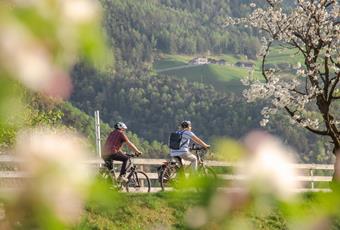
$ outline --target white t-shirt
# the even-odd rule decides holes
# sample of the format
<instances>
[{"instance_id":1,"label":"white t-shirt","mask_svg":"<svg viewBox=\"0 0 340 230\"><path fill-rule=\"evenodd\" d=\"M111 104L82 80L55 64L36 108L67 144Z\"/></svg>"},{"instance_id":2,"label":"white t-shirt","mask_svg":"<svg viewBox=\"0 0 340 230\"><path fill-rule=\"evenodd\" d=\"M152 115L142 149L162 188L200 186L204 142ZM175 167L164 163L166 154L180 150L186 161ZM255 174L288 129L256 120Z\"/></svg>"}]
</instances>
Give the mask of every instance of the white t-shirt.
<instances>
[{"instance_id":1,"label":"white t-shirt","mask_svg":"<svg viewBox=\"0 0 340 230\"><path fill-rule=\"evenodd\" d=\"M195 134L192 132L187 130L183 132L182 135L181 143L180 144L181 148L177 150L171 149L170 154L170 156L179 156L184 154L188 152L189 152L189 146L191 139Z\"/></svg>"}]
</instances>

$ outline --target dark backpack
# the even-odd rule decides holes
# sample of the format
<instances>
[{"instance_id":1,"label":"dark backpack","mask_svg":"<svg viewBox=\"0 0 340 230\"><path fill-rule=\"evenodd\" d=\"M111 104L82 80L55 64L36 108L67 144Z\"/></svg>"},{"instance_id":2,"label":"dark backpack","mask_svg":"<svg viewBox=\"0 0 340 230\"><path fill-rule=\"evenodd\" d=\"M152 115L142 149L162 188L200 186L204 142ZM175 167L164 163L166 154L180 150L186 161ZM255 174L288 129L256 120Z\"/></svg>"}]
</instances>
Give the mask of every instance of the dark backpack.
<instances>
[{"instance_id":1,"label":"dark backpack","mask_svg":"<svg viewBox=\"0 0 340 230\"><path fill-rule=\"evenodd\" d=\"M169 148L175 150L177 150L181 148L186 142L185 142L181 144L180 145L182 138L182 134L185 132L183 131L176 131L178 132L174 132L170 134L169 143Z\"/></svg>"}]
</instances>

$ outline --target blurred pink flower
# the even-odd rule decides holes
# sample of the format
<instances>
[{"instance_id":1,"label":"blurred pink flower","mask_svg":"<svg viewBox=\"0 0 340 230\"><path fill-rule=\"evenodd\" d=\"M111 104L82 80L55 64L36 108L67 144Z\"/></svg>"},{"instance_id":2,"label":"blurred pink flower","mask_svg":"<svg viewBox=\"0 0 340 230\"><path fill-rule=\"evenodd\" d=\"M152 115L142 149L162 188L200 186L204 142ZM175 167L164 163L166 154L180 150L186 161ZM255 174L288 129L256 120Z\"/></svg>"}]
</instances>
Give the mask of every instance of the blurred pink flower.
<instances>
[{"instance_id":1,"label":"blurred pink flower","mask_svg":"<svg viewBox=\"0 0 340 230\"><path fill-rule=\"evenodd\" d=\"M251 190L254 189L259 192L271 193L282 199L286 199L290 198L295 194L295 190L301 187L301 184L295 179L299 176L293 166L295 162L294 156L292 150L286 146L277 138L267 133L259 131L254 131L247 135L244 142L248 150L248 156L243 167L242 168L240 174L245 175L247 185Z\"/></svg>"},{"instance_id":2,"label":"blurred pink flower","mask_svg":"<svg viewBox=\"0 0 340 230\"><path fill-rule=\"evenodd\" d=\"M92 172L84 162L90 152L84 146L85 142L77 136L66 131L45 129L44 127L39 129L27 130L18 135L16 147L16 152L24 161L23 170L27 172L30 178L22 189L23 196L27 196L27 194L34 194L35 200L39 200L51 208L61 220L68 222L76 221L79 217L83 209L83 200L92 176Z\"/></svg>"}]
</instances>

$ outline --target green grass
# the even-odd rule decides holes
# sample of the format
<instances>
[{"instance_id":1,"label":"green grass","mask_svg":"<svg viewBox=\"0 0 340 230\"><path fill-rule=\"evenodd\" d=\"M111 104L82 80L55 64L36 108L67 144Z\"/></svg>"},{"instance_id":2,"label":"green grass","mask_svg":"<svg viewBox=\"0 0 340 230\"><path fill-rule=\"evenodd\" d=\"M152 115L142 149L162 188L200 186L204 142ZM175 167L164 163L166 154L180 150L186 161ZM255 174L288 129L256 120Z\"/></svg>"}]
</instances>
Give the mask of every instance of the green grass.
<instances>
[{"instance_id":1,"label":"green grass","mask_svg":"<svg viewBox=\"0 0 340 230\"><path fill-rule=\"evenodd\" d=\"M174 197L169 193L155 193L153 194L128 194L121 196L121 200L117 201L117 205L111 209L104 208L99 205L92 204L88 206L80 224L79 224L73 229L124 229L129 230L136 229L168 229L172 228L181 229L185 228L184 223L184 215L186 210L196 202L197 198L189 194L186 202L179 198Z\"/></svg>"},{"instance_id":2,"label":"green grass","mask_svg":"<svg viewBox=\"0 0 340 230\"><path fill-rule=\"evenodd\" d=\"M128 230L151 229L191 229L186 226L186 219L187 211L194 207L204 207L211 211L209 208L210 200L213 196L202 193L184 192L186 193L163 192L150 194L121 194L117 200L115 205L111 207L103 206L97 203L93 203L88 205L85 213L82 217L81 223L73 228L78 230L91 229L124 229ZM255 208L245 212L243 216L243 221L249 221L255 229L281 230L288 229L287 221L279 209L273 208L272 212L268 213L265 207L263 210ZM316 205L315 197L323 194L309 193L305 193L301 201L301 205L298 205L289 212L285 211L289 217L293 212L297 216L304 216L304 212L309 210ZM199 229L227 229L226 227L232 225L231 218L234 216L224 216L218 220L208 216L207 224ZM332 229L339 229L339 219L334 224ZM242 229L238 222L236 222L237 226L233 229ZM233 222L238 220L234 218Z\"/></svg>"},{"instance_id":3,"label":"green grass","mask_svg":"<svg viewBox=\"0 0 340 230\"><path fill-rule=\"evenodd\" d=\"M163 55L162 55L161 59L153 63L153 67L155 70L159 70L168 68L180 66L187 65L188 61L189 61L194 57L183 55L169 55L165 54Z\"/></svg>"},{"instance_id":4,"label":"green grass","mask_svg":"<svg viewBox=\"0 0 340 230\"><path fill-rule=\"evenodd\" d=\"M168 68L181 66L186 65L186 62L179 61L175 60L164 60L159 62L158 61L155 65L154 63L154 68L155 70L159 70Z\"/></svg>"},{"instance_id":5,"label":"green grass","mask_svg":"<svg viewBox=\"0 0 340 230\"><path fill-rule=\"evenodd\" d=\"M249 70L227 65L223 66L215 64L210 64L208 65L204 65L192 66L192 67L162 72L162 74L172 77L173 76L182 78L183 77L190 81L204 83L213 85L216 89L224 91L226 90L235 92L244 89L240 81L243 77L247 76ZM256 72L256 75L259 79L260 75L259 72Z\"/></svg>"},{"instance_id":6,"label":"green grass","mask_svg":"<svg viewBox=\"0 0 340 230\"><path fill-rule=\"evenodd\" d=\"M294 65L296 65L299 61L302 65L303 63L303 58L301 54L297 55L296 56L297 51L295 50L285 50L283 53L282 50L277 47L273 48L272 47L269 54L267 57L267 63L277 64L278 63L288 63Z\"/></svg>"}]
</instances>

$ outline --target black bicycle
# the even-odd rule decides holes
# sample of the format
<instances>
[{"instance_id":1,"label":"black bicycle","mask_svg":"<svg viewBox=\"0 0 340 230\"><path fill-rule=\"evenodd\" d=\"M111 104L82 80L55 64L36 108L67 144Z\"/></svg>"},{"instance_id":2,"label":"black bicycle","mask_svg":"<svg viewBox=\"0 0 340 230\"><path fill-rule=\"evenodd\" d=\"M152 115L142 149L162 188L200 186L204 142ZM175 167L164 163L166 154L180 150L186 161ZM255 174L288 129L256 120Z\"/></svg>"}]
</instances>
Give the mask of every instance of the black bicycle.
<instances>
[{"instance_id":1,"label":"black bicycle","mask_svg":"<svg viewBox=\"0 0 340 230\"><path fill-rule=\"evenodd\" d=\"M101 167L101 175L105 178L111 178L111 181L114 189L117 189L118 191L135 192L150 192L151 188L151 185L150 180L145 172L141 170L137 170L136 164L135 166L130 158L137 157L135 156L137 155L128 153L127 156L129 157L127 165L126 174L127 181L126 182L122 181L118 181L114 169L110 171L105 167Z\"/></svg>"},{"instance_id":2,"label":"black bicycle","mask_svg":"<svg viewBox=\"0 0 340 230\"><path fill-rule=\"evenodd\" d=\"M175 183L178 179L180 174L185 175L186 168L192 166L184 166L180 157L172 157L169 161L165 162L164 163L159 169L159 180L161 187L163 191L167 188L171 187L173 183ZM201 147L195 147L195 146L189 149L197 158L198 160L198 167L197 169L198 175L211 177L215 179L217 178L216 174L211 167L207 166L204 161L203 158L207 153L209 151L205 148Z\"/></svg>"}]
</instances>

